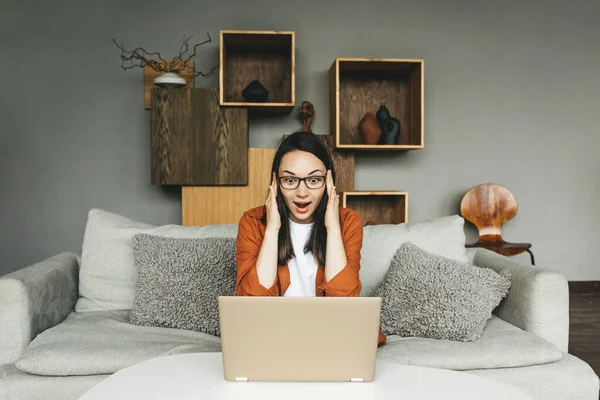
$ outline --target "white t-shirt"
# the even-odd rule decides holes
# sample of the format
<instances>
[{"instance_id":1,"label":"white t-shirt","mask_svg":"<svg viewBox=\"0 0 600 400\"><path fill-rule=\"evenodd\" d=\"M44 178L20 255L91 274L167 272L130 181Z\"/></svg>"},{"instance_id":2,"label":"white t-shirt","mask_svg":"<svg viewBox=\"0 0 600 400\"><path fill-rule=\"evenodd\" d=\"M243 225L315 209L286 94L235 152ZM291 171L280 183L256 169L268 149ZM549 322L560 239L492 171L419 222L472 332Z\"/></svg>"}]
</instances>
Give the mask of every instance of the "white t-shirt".
<instances>
[{"instance_id":1,"label":"white t-shirt","mask_svg":"<svg viewBox=\"0 0 600 400\"><path fill-rule=\"evenodd\" d=\"M304 253L304 247L310 235L313 224L298 224L289 219L291 239L295 255L295 257L289 260L288 265L290 276L290 284L283 297L303 297L316 296L316 279L318 264L312 252Z\"/></svg>"}]
</instances>

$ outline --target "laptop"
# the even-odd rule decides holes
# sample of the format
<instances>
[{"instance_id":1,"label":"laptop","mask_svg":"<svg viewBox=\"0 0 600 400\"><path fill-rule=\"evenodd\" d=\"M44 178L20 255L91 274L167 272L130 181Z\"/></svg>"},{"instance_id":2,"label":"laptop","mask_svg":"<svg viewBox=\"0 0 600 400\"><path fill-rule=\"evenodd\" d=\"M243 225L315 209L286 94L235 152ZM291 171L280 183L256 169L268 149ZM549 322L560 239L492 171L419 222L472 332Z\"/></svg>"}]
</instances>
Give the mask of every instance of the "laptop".
<instances>
[{"instance_id":1,"label":"laptop","mask_svg":"<svg viewBox=\"0 0 600 400\"><path fill-rule=\"evenodd\" d=\"M235 382L268 381L317 382L366 382L374 380L381 307L381 297L276 297L220 296L218 300L224 374L225 380Z\"/></svg>"}]
</instances>

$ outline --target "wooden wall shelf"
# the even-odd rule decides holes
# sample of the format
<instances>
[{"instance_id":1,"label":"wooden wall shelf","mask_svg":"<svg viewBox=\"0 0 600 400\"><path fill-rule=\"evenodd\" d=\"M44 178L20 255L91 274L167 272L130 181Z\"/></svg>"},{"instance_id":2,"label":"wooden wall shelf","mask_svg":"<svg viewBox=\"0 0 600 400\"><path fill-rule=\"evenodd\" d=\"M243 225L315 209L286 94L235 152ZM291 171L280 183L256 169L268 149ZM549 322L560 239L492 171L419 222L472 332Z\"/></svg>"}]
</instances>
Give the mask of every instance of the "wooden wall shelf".
<instances>
[{"instance_id":1,"label":"wooden wall shelf","mask_svg":"<svg viewBox=\"0 0 600 400\"><path fill-rule=\"evenodd\" d=\"M368 58L336 58L330 69L330 114L331 134L336 138L335 142L336 148L344 149L367 150L403 151L424 148L424 61L420 59ZM398 145L372 145L364 144L358 130L358 124L366 113L371 112L374 116L382 103L387 106L391 115L401 122L401 131Z\"/></svg>"},{"instance_id":2,"label":"wooden wall shelf","mask_svg":"<svg viewBox=\"0 0 600 400\"><path fill-rule=\"evenodd\" d=\"M220 35L220 105L232 107L247 107L250 112L264 112L287 113L291 112L295 105L295 33L284 31L255 31L221 30ZM269 97L265 103L256 103L246 102L242 96L242 91L252 80L258 80L269 90Z\"/></svg>"},{"instance_id":3,"label":"wooden wall shelf","mask_svg":"<svg viewBox=\"0 0 600 400\"><path fill-rule=\"evenodd\" d=\"M173 185L248 185L248 114L247 109L220 108L218 98L218 89L192 89L178 88L174 89L154 88L151 92L151 171L152 184Z\"/></svg>"},{"instance_id":4,"label":"wooden wall shelf","mask_svg":"<svg viewBox=\"0 0 600 400\"><path fill-rule=\"evenodd\" d=\"M342 207L353 209L360 215L363 225L372 224L396 224L408 222L408 193L399 191L356 191L354 192L342 192Z\"/></svg>"}]
</instances>

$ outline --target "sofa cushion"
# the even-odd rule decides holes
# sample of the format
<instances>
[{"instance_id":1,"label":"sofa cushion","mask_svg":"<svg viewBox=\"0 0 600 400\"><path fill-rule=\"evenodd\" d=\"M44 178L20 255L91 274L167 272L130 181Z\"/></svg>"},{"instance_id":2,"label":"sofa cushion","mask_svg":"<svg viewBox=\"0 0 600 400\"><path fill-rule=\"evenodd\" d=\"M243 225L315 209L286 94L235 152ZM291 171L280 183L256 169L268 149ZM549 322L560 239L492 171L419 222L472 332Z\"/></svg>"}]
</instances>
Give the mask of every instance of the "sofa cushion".
<instances>
[{"instance_id":1,"label":"sofa cushion","mask_svg":"<svg viewBox=\"0 0 600 400\"><path fill-rule=\"evenodd\" d=\"M511 284L509 271L504 270L499 273L493 270L456 261L427 252L410 242L405 242L396 252L384 282L374 295L382 297L381 328L385 335L395 334L407 337L411 336L464 341L472 341L479 338L493 310L507 294Z\"/></svg>"},{"instance_id":2,"label":"sofa cushion","mask_svg":"<svg viewBox=\"0 0 600 400\"><path fill-rule=\"evenodd\" d=\"M216 352L221 351L220 341L218 337L199 332L167 328L137 326L129 323L127 311L114 311L112 312L99 312L71 313L66 320L38 335L24 351L15 364L19 370L33 374L58 376L102 374L113 373L120 369L145 360L165 355L196 352Z\"/></svg>"},{"instance_id":3,"label":"sofa cushion","mask_svg":"<svg viewBox=\"0 0 600 400\"><path fill-rule=\"evenodd\" d=\"M361 251L361 263L360 276L362 284L361 296L371 297L383 281L391 261L397 250L402 244L408 241L432 253L461 262L466 262L467 258L465 246L464 219L458 215L444 217L416 223L369 225L363 228L363 245Z\"/></svg>"},{"instance_id":4,"label":"sofa cushion","mask_svg":"<svg viewBox=\"0 0 600 400\"><path fill-rule=\"evenodd\" d=\"M138 233L144 233L157 236L188 238L223 237L237 237L237 224L210 225L202 227L173 225L156 226L149 224L134 221L123 216L98 209L92 209L89 213L84 235L82 250L82 257L79 278L79 298L76 305L76 311L90 311L131 310L133 306L134 289L137 276L131 242L134 235Z\"/></svg>"},{"instance_id":5,"label":"sofa cushion","mask_svg":"<svg viewBox=\"0 0 600 400\"><path fill-rule=\"evenodd\" d=\"M522 330L492 315L479 339L472 342L465 342L413 337L408 338L395 335L387 336L387 343L378 349L378 358L389 361L405 364L459 370L519 367L547 363L559 360L563 354L555 346L533 334Z\"/></svg>"},{"instance_id":6,"label":"sofa cushion","mask_svg":"<svg viewBox=\"0 0 600 400\"><path fill-rule=\"evenodd\" d=\"M45 331L30 343L15 364L18 369L32 374L53 376L109 374L135 363L163 355L196 352L221 352L220 338L199 332L167 328L145 327L128 324L128 312L103 312L71 313L67 319L58 325ZM561 352L547 341L514 326L494 316L488 322L481 338L473 342L462 342L421 338L405 338L393 335L388 336L386 344L378 349L378 358L398 363L459 370L515 367L553 362L561 358Z\"/></svg>"},{"instance_id":7,"label":"sofa cushion","mask_svg":"<svg viewBox=\"0 0 600 400\"><path fill-rule=\"evenodd\" d=\"M133 248L138 276L135 292L134 306L130 314L130 322L138 325L188 329L220 336L218 301L218 296L234 296L236 280L235 238L207 238L199 239L159 237L145 234L136 234L133 240Z\"/></svg>"}]
</instances>

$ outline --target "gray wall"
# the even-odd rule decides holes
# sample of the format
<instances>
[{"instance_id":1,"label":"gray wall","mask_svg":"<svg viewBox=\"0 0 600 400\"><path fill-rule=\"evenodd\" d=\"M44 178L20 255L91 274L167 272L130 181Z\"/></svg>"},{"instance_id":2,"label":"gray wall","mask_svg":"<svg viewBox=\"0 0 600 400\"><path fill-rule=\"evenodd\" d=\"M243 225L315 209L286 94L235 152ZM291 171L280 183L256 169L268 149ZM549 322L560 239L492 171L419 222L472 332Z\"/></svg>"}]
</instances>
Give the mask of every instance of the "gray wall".
<instances>
[{"instance_id":1,"label":"gray wall","mask_svg":"<svg viewBox=\"0 0 600 400\"><path fill-rule=\"evenodd\" d=\"M80 252L88 209L98 207L154 224L181 223L180 192L150 185L150 114L143 107L143 70L121 70L119 52L110 39L116 38L130 48L141 46L172 58L185 33L201 41L208 30L214 42L200 49L197 64L206 71L218 60L218 33L220 29L295 30L297 43L297 103L310 99L317 109L312 131L328 134L328 69L336 56L425 58L425 149L401 154L366 153L356 156L356 190L405 190L409 192L409 223L456 213L463 194L476 183L493 182L509 187L519 201L519 214L503 228L507 240L532 242L538 264L562 272L571 280L600 280L600 218L597 213L600 190L598 149L600 145L600 2L596 0L561 1L481 0L296 1L264 0L157 1L153 0L120 2L4 0L0 10L0 177L0 274L8 273L65 250ZM250 147L274 147L282 135L300 127L295 110L293 115L250 121ZM196 87L218 87L217 76L196 81ZM468 240L474 240L475 230L467 228ZM528 263L527 255L515 259Z\"/></svg>"}]
</instances>

